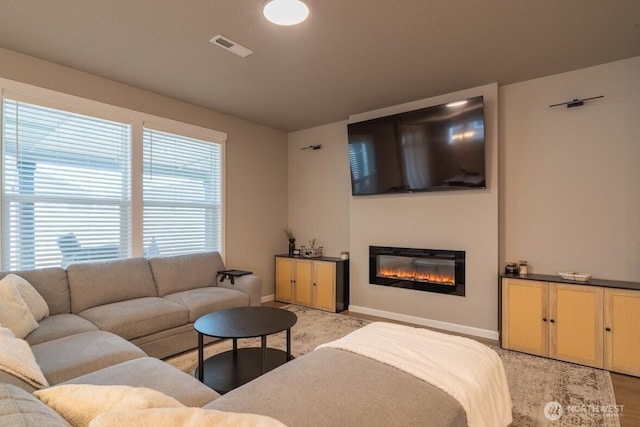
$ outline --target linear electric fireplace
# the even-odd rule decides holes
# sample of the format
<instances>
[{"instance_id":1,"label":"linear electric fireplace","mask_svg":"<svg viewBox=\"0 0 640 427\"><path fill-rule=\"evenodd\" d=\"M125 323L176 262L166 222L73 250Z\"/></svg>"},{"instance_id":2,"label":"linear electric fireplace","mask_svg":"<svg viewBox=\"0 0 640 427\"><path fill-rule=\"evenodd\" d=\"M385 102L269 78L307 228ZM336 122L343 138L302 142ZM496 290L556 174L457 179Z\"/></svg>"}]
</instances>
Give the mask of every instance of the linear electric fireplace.
<instances>
[{"instance_id":1,"label":"linear electric fireplace","mask_svg":"<svg viewBox=\"0 0 640 427\"><path fill-rule=\"evenodd\" d=\"M465 296L465 251L426 249L420 249L370 246L369 267L371 284L397 287L462 296Z\"/></svg>"}]
</instances>

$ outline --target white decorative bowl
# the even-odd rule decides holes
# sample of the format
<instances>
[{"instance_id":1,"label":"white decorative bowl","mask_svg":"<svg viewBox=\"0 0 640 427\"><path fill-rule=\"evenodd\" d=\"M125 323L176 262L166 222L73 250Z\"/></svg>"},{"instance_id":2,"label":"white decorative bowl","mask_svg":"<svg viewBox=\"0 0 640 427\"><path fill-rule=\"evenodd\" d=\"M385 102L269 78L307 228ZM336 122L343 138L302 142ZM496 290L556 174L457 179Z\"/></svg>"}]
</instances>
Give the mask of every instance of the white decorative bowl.
<instances>
[{"instance_id":1,"label":"white decorative bowl","mask_svg":"<svg viewBox=\"0 0 640 427\"><path fill-rule=\"evenodd\" d=\"M579 272L561 272L557 273L565 280L580 281L586 282L587 281L592 277L591 274Z\"/></svg>"}]
</instances>

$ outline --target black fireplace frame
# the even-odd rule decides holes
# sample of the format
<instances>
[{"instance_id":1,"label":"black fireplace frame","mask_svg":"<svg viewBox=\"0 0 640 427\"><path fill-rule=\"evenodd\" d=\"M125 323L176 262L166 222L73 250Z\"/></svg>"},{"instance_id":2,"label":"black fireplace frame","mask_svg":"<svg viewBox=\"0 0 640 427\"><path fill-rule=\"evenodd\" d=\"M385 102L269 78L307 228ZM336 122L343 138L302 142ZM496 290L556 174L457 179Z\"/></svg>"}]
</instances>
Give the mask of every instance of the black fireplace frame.
<instances>
[{"instance_id":1,"label":"black fireplace frame","mask_svg":"<svg viewBox=\"0 0 640 427\"><path fill-rule=\"evenodd\" d=\"M369 284L388 286L424 291L441 293L465 297L465 251L453 250L423 249L392 247L369 246ZM449 260L455 261L455 286L448 285L444 285L392 278L379 277L377 274L377 255L400 256Z\"/></svg>"}]
</instances>

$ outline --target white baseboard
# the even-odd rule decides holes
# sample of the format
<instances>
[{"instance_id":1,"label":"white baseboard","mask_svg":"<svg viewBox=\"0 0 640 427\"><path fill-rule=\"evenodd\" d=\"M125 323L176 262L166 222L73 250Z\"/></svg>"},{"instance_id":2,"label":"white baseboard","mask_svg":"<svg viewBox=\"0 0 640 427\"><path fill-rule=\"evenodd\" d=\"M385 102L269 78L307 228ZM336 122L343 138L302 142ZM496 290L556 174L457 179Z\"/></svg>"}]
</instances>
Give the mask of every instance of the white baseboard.
<instances>
[{"instance_id":1,"label":"white baseboard","mask_svg":"<svg viewBox=\"0 0 640 427\"><path fill-rule=\"evenodd\" d=\"M263 296L261 298L261 303L263 303L273 301L275 300L275 295L273 294L269 295Z\"/></svg>"},{"instance_id":2,"label":"white baseboard","mask_svg":"<svg viewBox=\"0 0 640 427\"><path fill-rule=\"evenodd\" d=\"M499 339L499 335L497 331L488 330L474 327L424 318L392 312L364 307L349 305L348 310L357 313L395 320L452 332L478 337L489 339L497 341Z\"/></svg>"}]
</instances>

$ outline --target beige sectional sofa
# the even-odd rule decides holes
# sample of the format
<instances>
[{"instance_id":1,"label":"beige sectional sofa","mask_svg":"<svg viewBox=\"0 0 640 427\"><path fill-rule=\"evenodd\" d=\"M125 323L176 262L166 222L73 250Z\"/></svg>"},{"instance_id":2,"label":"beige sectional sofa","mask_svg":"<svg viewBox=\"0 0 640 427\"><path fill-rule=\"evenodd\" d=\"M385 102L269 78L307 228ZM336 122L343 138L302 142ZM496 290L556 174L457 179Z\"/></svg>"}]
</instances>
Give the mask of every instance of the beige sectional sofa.
<instances>
[{"instance_id":1,"label":"beige sectional sofa","mask_svg":"<svg viewBox=\"0 0 640 427\"><path fill-rule=\"evenodd\" d=\"M220 396L189 375L183 373L159 359L197 347L197 336L192 324L200 315L220 309L239 306L261 305L261 279L255 275L246 275L235 279L232 285L228 279L220 282L217 272L226 269L218 252L149 259L137 258L69 265L66 269L56 268L11 272L27 280L45 300L49 308L49 316L38 321L38 327L24 338L30 346L36 361L50 385L70 383L103 384L116 384L151 388L162 392L189 406L201 406ZM0 383L5 390L12 385L33 393L35 387L15 376L0 370ZM10 273L2 272L0 279Z\"/></svg>"},{"instance_id":2,"label":"beige sectional sofa","mask_svg":"<svg viewBox=\"0 0 640 427\"><path fill-rule=\"evenodd\" d=\"M150 356L162 358L194 348L197 344L197 336L192 323L203 314L220 309L239 306L261 305L261 279L253 274L237 278L232 285L229 280L219 282L217 272L225 269L223 261L217 251L199 254L149 259L141 258L124 259L107 262L96 262L70 265L67 269L57 268L12 272L28 280L43 297L49 306L50 315L39 322L39 327L25 338L32 346L85 332L100 331L111 332L133 343ZM0 279L9 273L0 273Z\"/></svg>"}]
</instances>

